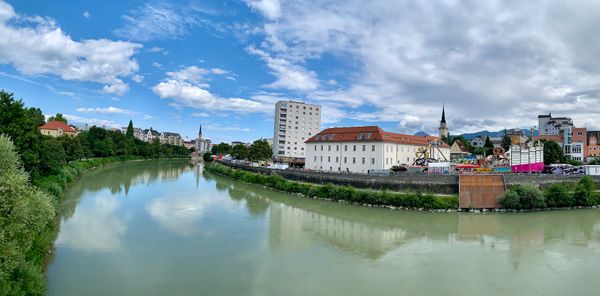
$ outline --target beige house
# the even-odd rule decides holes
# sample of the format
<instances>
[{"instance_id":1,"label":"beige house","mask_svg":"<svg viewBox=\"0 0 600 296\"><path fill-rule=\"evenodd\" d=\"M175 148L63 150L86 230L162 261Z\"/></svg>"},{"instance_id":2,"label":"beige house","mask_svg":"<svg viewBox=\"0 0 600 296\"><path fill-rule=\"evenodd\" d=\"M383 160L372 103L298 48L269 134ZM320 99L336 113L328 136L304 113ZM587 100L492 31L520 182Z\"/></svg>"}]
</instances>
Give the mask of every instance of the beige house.
<instances>
[{"instance_id":1,"label":"beige house","mask_svg":"<svg viewBox=\"0 0 600 296\"><path fill-rule=\"evenodd\" d=\"M463 158L471 154L469 152L461 141L457 140L456 139L450 148L450 158L451 160Z\"/></svg>"},{"instance_id":2,"label":"beige house","mask_svg":"<svg viewBox=\"0 0 600 296\"><path fill-rule=\"evenodd\" d=\"M49 121L49 122L39 127L41 134L53 137L59 137L65 135L75 137L78 133L78 131L64 122L60 121Z\"/></svg>"}]
</instances>

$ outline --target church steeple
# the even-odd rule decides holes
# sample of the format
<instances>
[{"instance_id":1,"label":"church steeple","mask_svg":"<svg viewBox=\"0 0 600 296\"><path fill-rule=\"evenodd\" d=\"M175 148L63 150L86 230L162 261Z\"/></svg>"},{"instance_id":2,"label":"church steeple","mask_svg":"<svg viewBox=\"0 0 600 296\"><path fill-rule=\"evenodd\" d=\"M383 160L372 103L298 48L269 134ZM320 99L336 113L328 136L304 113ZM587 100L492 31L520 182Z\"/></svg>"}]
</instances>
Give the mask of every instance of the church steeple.
<instances>
[{"instance_id":1,"label":"church steeple","mask_svg":"<svg viewBox=\"0 0 600 296\"><path fill-rule=\"evenodd\" d=\"M449 129L448 131L445 115L445 103L443 103L442 114L440 122L439 131L439 137L441 138L448 137L449 135Z\"/></svg>"},{"instance_id":2,"label":"church steeple","mask_svg":"<svg viewBox=\"0 0 600 296\"><path fill-rule=\"evenodd\" d=\"M442 115L440 123L446 123L445 114L445 102L443 105Z\"/></svg>"},{"instance_id":3,"label":"church steeple","mask_svg":"<svg viewBox=\"0 0 600 296\"><path fill-rule=\"evenodd\" d=\"M198 137L199 140L202 139L202 127L200 124L199 128Z\"/></svg>"}]
</instances>

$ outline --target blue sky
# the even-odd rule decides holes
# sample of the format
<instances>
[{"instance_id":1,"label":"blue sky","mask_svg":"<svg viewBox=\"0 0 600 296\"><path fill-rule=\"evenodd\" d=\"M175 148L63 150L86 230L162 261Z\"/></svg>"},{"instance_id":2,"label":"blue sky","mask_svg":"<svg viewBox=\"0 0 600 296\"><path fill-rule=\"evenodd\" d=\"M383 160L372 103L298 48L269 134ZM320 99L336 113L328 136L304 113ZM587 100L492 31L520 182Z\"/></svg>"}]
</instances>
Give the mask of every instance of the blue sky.
<instances>
[{"instance_id":1,"label":"blue sky","mask_svg":"<svg viewBox=\"0 0 600 296\"><path fill-rule=\"evenodd\" d=\"M27 105L41 107L45 114L64 113L72 122L124 127L130 118L137 127L177 132L192 137L201 123L205 136L217 141L249 141L262 137L272 137L272 115L275 102L282 99L300 100L323 105L323 127L353 125L379 125L389 131L412 133L421 130L436 132L443 100L446 106L451 133L534 126L538 113L550 112L573 117L577 126L599 127L597 107L600 100L600 71L598 34L600 6L596 1L581 1L575 4L558 1L536 1L532 4L502 1L478 1L471 3L456 1L346 1L318 0L303 2L281 0L191 1L0 1L0 87L24 99Z\"/></svg>"}]
</instances>

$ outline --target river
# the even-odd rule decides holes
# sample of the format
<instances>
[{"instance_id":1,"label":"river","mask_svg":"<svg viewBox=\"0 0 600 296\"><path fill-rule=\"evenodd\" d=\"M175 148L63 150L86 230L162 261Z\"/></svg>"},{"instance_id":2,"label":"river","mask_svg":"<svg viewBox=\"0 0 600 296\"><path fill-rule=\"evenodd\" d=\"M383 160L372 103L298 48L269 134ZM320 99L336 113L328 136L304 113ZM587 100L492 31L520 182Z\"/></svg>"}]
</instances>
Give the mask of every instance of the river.
<instances>
[{"instance_id":1,"label":"river","mask_svg":"<svg viewBox=\"0 0 600 296\"><path fill-rule=\"evenodd\" d=\"M491 214L423 213L354 206L298 197L235 181L203 171L201 166L191 166L184 162L147 161L112 165L87 172L69 190L61 214L60 232L55 243L55 253L47 271L48 295L390 295L600 295L600 210L586 210Z\"/></svg>"}]
</instances>

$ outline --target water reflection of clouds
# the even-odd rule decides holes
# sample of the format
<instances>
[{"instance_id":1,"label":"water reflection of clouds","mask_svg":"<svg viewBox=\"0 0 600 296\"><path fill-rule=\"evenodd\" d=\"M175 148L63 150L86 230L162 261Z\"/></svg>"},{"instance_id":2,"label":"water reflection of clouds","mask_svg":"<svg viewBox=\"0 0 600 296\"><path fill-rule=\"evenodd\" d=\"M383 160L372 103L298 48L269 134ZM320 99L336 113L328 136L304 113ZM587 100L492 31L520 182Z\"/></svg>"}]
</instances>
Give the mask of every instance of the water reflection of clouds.
<instances>
[{"instance_id":1,"label":"water reflection of clouds","mask_svg":"<svg viewBox=\"0 0 600 296\"><path fill-rule=\"evenodd\" d=\"M202 197L193 193L179 193L175 195L158 197L152 200L146 205L146 210L154 220L167 229L178 235L185 236L196 234L198 230L198 223L202 218L206 210L209 206L217 201L206 196Z\"/></svg>"},{"instance_id":2,"label":"water reflection of clouds","mask_svg":"<svg viewBox=\"0 0 600 296\"><path fill-rule=\"evenodd\" d=\"M56 242L57 246L64 246L75 249L90 252L111 252L120 249L121 245L121 240L128 228L126 219L115 214L121 206L121 202L116 198L109 196L96 196L92 198L92 202L84 206L80 206L72 217L61 225L61 230Z\"/></svg>"}]
</instances>

